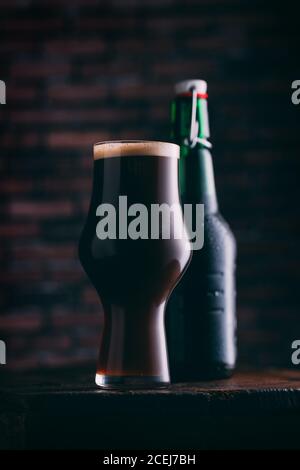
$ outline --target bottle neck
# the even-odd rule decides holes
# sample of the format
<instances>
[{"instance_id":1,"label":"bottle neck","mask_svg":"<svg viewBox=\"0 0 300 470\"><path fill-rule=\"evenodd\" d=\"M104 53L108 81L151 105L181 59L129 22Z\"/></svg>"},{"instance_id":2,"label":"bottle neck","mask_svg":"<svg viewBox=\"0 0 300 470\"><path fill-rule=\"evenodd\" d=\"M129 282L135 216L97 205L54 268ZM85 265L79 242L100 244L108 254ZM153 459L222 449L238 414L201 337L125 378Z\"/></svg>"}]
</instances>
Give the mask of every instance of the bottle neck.
<instances>
[{"instance_id":1,"label":"bottle neck","mask_svg":"<svg viewBox=\"0 0 300 470\"><path fill-rule=\"evenodd\" d=\"M193 106L193 98L191 93L183 95L178 95L172 103L171 113L172 125L172 138L180 147L179 176L179 181L181 197L184 203L201 203L205 205L205 214L216 212L218 208L214 177L213 164L211 154L208 148L211 146L208 140L210 133L206 98L198 95Z\"/></svg>"}]
</instances>

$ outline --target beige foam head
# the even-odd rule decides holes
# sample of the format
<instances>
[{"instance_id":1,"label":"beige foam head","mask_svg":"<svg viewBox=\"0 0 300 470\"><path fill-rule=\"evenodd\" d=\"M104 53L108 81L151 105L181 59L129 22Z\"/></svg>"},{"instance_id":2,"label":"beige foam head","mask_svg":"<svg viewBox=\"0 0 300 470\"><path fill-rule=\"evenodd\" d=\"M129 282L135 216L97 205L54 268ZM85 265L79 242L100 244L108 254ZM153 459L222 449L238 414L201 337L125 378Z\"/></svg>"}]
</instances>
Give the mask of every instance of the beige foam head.
<instances>
[{"instance_id":1,"label":"beige foam head","mask_svg":"<svg viewBox=\"0 0 300 470\"><path fill-rule=\"evenodd\" d=\"M96 143L94 146L94 158L95 160L103 158L130 156L151 156L179 158L180 150L179 146L173 143L157 141L147 141L129 140L127 141L108 141Z\"/></svg>"}]
</instances>

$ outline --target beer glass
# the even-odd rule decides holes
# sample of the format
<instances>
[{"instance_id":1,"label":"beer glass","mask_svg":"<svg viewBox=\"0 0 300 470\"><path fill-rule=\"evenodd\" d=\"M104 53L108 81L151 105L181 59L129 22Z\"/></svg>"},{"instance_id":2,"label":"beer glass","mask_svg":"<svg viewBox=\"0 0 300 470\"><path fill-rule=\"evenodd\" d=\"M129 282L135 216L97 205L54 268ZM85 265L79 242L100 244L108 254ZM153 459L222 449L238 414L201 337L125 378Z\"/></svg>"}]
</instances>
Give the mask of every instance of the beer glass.
<instances>
[{"instance_id":1,"label":"beer glass","mask_svg":"<svg viewBox=\"0 0 300 470\"><path fill-rule=\"evenodd\" d=\"M179 148L176 144L152 141L113 141L97 143L94 147L94 167L93 186L90 207L79 245L79 256L83 267L101 299L104 312L104 324L95 383L104 388L136 387L141 388L165 386L170 382L164 324L164 312L168 297L185 270L191 255L191 249L179 200L178 183L178 168Z\"/></svg>"}]
</instances>

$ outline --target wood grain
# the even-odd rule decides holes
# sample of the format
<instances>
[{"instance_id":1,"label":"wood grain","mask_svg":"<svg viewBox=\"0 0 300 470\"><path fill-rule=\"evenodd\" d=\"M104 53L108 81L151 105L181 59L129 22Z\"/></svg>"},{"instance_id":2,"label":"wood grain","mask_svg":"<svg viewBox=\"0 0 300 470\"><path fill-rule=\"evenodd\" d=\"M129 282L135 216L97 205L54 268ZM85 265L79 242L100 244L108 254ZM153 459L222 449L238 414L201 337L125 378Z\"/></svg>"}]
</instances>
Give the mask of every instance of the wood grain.
<instances>
[{"instance_id":1,"label":"wood grain","mask_svg":"<svg viewBox=\"0 0 300 470\"><path fill-rule=\"evenodd\" d=\"M163 390L138 390L108 391L100 390L93 384L93 373L70 370L43 374L12 376L3 377L0 387L0 448L76 448L165 449L296 448L300 447L299 429L300 423L300 370L270 370L239 372L229 380L188 384L174 384Z\"/></svg>"}]
</instances>

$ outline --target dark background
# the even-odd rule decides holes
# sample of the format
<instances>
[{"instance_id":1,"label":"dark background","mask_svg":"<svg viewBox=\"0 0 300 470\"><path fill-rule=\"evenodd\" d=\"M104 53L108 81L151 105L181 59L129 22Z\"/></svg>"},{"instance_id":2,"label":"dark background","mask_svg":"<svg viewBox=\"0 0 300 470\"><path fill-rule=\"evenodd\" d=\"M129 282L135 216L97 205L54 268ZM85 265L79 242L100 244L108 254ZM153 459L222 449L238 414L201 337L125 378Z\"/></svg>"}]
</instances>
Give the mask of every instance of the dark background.
<instances>
[{"instance_id":1,"label":"dark background","mask_svg":"<svg viewBox=\"0 0 300 470\"><path fill-rule=\"evenodd\" d=\"M0 78L7 84L7 105L0 105L1 138L0 187L0 261L1 265L0 322L0 338L7 341L7 369L18 369L96 363L102 319L98 300L78 261L77 244L87 211L91 189L92 163L92 146L96 141L121 138L169 139L169 107L175 81L188 78L202 78L208 80L209 106L216 178L221 211L232 227L238 242L238 308L240 364L277 366L290 365L291 341L300 338L300 318L299 181L300 107L291 103L291 82L300 78L299 61L300 30L297 11L285 3L233 0L126 0L99 1L93 0L16 1L0 0Z\"/></svg>"}]
</instances>

